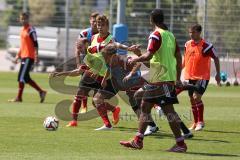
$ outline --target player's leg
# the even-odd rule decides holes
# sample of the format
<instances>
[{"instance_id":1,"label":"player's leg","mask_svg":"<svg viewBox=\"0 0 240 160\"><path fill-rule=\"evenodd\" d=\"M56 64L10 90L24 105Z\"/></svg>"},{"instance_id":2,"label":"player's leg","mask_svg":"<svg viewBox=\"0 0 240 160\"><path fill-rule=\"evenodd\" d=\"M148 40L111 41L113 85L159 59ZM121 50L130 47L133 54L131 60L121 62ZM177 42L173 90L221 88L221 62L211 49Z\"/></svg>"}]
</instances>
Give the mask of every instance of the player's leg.
<instances>
[{"instance_id":1,"label":"player's leg","mask_svg":"<svg viewBox=\"0 0 240 160\"><path fill-rule=\"evenodd\" d=\"M171 129L174 135L176 140L176 144L171 148L167 151L174 152L186 152L187 148L186 144L184 142L184 137L181 136L180 125L181 120L179 118L178 114L176 113L172 104L170 104L162 107L163 111L167 118Z\"/></svg>"},{"instance_id":2,"label":"player's leg","mask_svg":"<svg viewBox=\"0 0 240 160\"><path fill-rule=\"evenodd\" d=\"M142 100L141 107L141 112L139 120L138 132L136 134L133 140L129 141L120 141L120 144L126 147L134 148L137 149L141 149L143 148L143 144L144 134L149 123L149 119L151 119L151 110L154 105L153 103L150 103L146 101Z\"/></svg>"},{"instance_id":3,"label":"player's leg","mask_svg":"<svg viewBox=\"0 0 240 160\"><path fill-rule=\"evenodd\" d=\"M204 111L204 105L201 98L204 93L206 89L208 84L208 80L197 80L199 81L195 81L195 86L197 86L198 90L193 92L190 94L190 98L192 106L192 110L194 118L194 122L190 129L194 129L195 131L199 131L203 129L204 125L203 113Z\"/></svg>"},{"instance_id":4,"label":"player's leg","mask_svg":"<svg viewBox=\"0 0 240 160\"><path fill-rule=\"evenodd\" d=\"M104 97L102 93L101 95L101 92L97 92L94 96L93 99L94 105L96 108L99 114L103 121L104 125L101 127L97 129L94 130L111 130L112 128L112 126L107 114L107 109L106 105L104 101Z\"/></svg>"},{"instance_id":5,"label":"player's leg","mask_svg":"<svg viewBox=\"0 0 240 160\"><path fill-rule=\"evenodd\" d=\"M91 90L95 90L99 88L100 88L100 84L93 80L94 79L88 78L85 74L80 81L79 83L79 87L77 93L74 98L74 100L72 104L72 119L67 126L68 127L75 127L77 126L77 122L80 108L81 108L82 100L83 99L88 96L88 94Z\"/></svg>"},{"instance_id":6,"label":"player's leg","mask_svg":"<svg viewBox=\"0 0 240 160\"><path fill-rule=\"evenodd\" d=\"M18 92L17 97L9 100L7 101L12 102L22 102L22 97L24 89L25 83L23 76L24 78L24 72L22 71L26 70L25 63L25 59L22 59L21 62L20 69L18 73Z\"/></svg>"},{"instance_id":7,"label":"player's leg","mask_svg":"<svg viewBox=\"0 0 240 160\"><path fill-rule=\"evenodd\" d=\"M87 105L88 97L83 97L82 100L82 108L80 113L86 113L87 111Z\"/></svg>"},{"instance_id":8,"label":"player's leg","mask_svg":"<svg viewBox=\"0 0 240 160\"><path fill-rule=\"evenodd\" d=\"M107 86L104 88L99 89L99 90L95 95L93 99L95 106L105 125L95 130L107 130L112 128L111 124L108 118L107 111L111 111L113 116L113 120L112 121L115 126L118 122L119 121L120 107L111 105L110 103L104 101L105 99L109 99L116 95L116 94L118 91L115 87L114 89L111 80L107 80Z\"/></svg>"},{"instance_id":9,"label":"player's leg","mask_svg":"<svg viewBox=\"0 0 240 160\"><path fill-rule=\"evenodd\" d=\"M43 103L45 99L46 93L48 93L41 88L40 87L35 81L31 79L30 74L30 72L33 66L34 62L34 60L29 58L26 58L25 63L25 67L23 72L24 72L21 78L23 78L25 82L29 84L32 87L39 92L40 99L40 103Z\"/></svg>"},{"instance_id":10,"label":"player's leg","mask_svg":"<svg viewBox=\"0 0 240 160\"><path fill-rule=\"evenodd\" d=\"M198 116L196 103L193 97L194 90L188 90L188 93L191 105L191 108L193 116L193 121L190 127L189 126L189 130L194 130L196 127L198 120ZM189 80L189 84L195 85L196 83L196 81L194 80Z\"/></svg>"},{"instance_id":11,"label":"player's leg","mask_svg":"<svg viewBox=\"0 0 240 160\"><path fill-rule=\"evenodd\" d=\"M126 94L127 94L129 98L129 102L132 107L133 111L135 112L139 120L141 111L140 104L141 106L141 99L135 98L134 96L136 92L136 96L139 97L144 96L139 94L143 94L143 90L141 89L139 89L138 93L136 90L132 89L128 90L127 89ZM150 113L149 122L147 128L144 134L144 136L147 136L152 134L158 131L159 129L153 119Z\"/></svg>"},{"instance_id":12,"label":"player's leg","mask_svg":"<svg viewBox=\"0 0 240 160\"><path fill-rule=\"evenodd\" d=\"M198 109L198 123L195 129L195 131L197 131L202 130L205 124L204 121L204 104L202 100L202 96L206 90L208 85L208 82L210 81L206 80L199 80L197 83L198 87L199 85L199 90L196 95L196 99L198 100L197 111ZM195 95L194 96L195 98Z\"/></svg>"}]
</instances>

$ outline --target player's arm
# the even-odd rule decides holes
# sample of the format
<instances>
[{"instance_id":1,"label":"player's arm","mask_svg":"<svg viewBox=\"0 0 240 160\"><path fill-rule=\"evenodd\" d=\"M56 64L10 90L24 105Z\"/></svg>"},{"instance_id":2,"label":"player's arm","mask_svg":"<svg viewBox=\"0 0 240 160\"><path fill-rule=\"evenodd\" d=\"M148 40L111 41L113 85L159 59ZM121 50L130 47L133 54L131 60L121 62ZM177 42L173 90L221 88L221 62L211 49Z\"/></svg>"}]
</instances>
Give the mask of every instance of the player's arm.
<instances>
[{"instance_id":1,"label":"player's arm","mask_svg":"<svg viewBox=\"0 0 240 160\"><path fill-rule=\"evenodd\" d=\"M132 69L129 73L129 74L124 77L123 81L128 81L126 80L130 79L139 69L140 71L141 63L136 63Z\"/></svg>"},{"instance_id":2,"label":"player's arm","mask_svg":"<svg viewBox=\"0 0 240 160\"><path fill-rule=\"evenodd\" d=\"M107 71L104 76L102 80L101 85L103 88L106 87L107 83L107 79L109 79L110 74L110 70L108 68Z\"/></svg>"},{"instance_id":3,"label":"player's arm","mask_svg":"<svg viewBox=\"0 0 240 160\"><path fill-rule=\"evenodd\" d=\"M216 71L215 80L216 80L218 85L220 85L220 79L221 81L220 74L220 66L219 59L218 57L215 49L211 43L207 43L208 45L206 49L204 49L203 53L206 55L212 56L211 57L214 61Z\"/></svg>"},{"instance_id":4,"label":"player's arm","mask_svg":"<svg viewBox=\"0 0 240 160\"><path fill-rule=\"evenodd\" d=\"M59 72L54 72L49 75L52 77L68 76L73 77L78 76L84 72L83 68L82 70L81 67L78 67L80 68L71 71Z\"/></svg>"},{"instance_id":5,"label":"player's arm","mask_svg":"<svg viewBox=\"0 0 240 160\"><path fill-rule=\"evenodd\" d=\"M88 44L88 42L87 38L80 38L76 41L75 45L75 49L76 63L78 68L81 64L81 61L80 61L82 58L86 53L87 48Z\"/></svg>"},{"instance_id":6,"label":"player's arm","mask_svg":"<svg viewBox=\"0 0 240 160\"><path fill-rule=\"evenodd\" d=\"M149 63L149 61L160 47L162 42L160 33L156 32L153 33L149 36L148 45L147 51L143 54L138 57L131 60L132 62L130 63L143 62Z\"/></svg>"},{"instance_id":7,"label":"player's arm","mask_svg":"<svg viewBox=\"0 0 240 160\"><path fill-rule=\"evenodd\" d=\"M185 58L183 58L182 65L182 70L185 66ZM186 53L186 44L185 42L184 51L184 57Z\"/></svg>"},{"instance_id":8,"label":"player's arm","mask_svg":"<svg viewBox=\"0 0 240 160\"><path fill-rule=\"evenodd\" d=\"M216 70L217 74L216 72L215 80L216 80L218 85L220 85L220 79L221 81L220 74L220 66L219 59L217 56L213 58Z\"/></svg>"},{"instance_id":9,"label":"player's arm","mask_svg":"<svg viewBox=\"0 0 240 160\"><path fill-rule=\"evenodd\" d=\"M176 64L177 77L177 81L180 81L182 68L182 57L180 51L180 49L176 41L176 47L175 54L177 65Z\"/></svg>"},{"instance_id":10,"label":"player's arm","mask_svg":"<svg viewBox=\"0 0 240 160\"><path fill-rule=\"evenodd\" d=\"M16 64L18 63L18 59L22 58L21 57L21 47L20 49L16 55L14 59L14 60L11 61Z\"/></svg>"},{"instance_id":11,"label":"player's arm","mask_svg":"<svg viewBox=\"0 0 240 160\"><path fill-rule=\"evenodd\" d=\"M30 32L30 37L33 43L35 51L35 62L39 62L38 51L39 47L38 44L36 31L33 29L31 29Z\"/></svg>"}]
</instances>

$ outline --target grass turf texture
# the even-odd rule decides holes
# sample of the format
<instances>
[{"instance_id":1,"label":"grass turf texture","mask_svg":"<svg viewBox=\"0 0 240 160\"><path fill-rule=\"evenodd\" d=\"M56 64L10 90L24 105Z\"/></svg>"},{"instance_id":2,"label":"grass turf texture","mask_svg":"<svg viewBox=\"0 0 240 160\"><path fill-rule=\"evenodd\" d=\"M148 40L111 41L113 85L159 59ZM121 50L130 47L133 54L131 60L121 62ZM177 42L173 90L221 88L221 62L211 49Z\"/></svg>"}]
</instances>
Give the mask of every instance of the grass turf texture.
<instances>
[{"instance_id":1,"label":"grass turf texture","mask_svg":"<svg viewBox=\"0 0 240 160\"><path fill-rule=\"evenodd\" d=\"M166 120L155 116L158 126L160 126L160 131L152 136L144 138L144 148L141 150L133 150L124 148L118 144L120 140L127 140L133 137L137 129L137 123L135 117L124 116L116 127L111 131L94 131L95 128L102 126L100 118L79 122L78 128L70 128L64 127L68 122L60 120L60 125L58 130L52 132L44 130L42 124L46 116L54 115L54 110L56 103L64 99L73 99L73 95L65 95L54 91L49 87L47 74L32 74L33 79L48 91L47 97L45 103L39 104L39 97L37 92L28 86L25 87L23 98L23 103L8 103L7 100L16 96L17 90L16 73L12 73L0 72L0 79L0 159L18 160L21 159L32 159L36 160L41 159L56 159L60 160L71 159L114 159L149 160L158 159L185 160L189 159L200 160L200 159L215 160L240 159L240 116L240 110L239 105L240 91L240 87L221 87L209 86L206 93L203 98L205 106L205 116L206 126L202 132L194 132L195 138L186 141L189 151L185 154L170 153L165 151L175 143ZM174 106L186 124L190 124L190 106L186 92L179 96L180 104ZM119 104L122 110L121 115L133 114L130 107L120 100ZM67 78L67 84L71 84L78 85L78 78Z\"/></svg>"}]
</instances>

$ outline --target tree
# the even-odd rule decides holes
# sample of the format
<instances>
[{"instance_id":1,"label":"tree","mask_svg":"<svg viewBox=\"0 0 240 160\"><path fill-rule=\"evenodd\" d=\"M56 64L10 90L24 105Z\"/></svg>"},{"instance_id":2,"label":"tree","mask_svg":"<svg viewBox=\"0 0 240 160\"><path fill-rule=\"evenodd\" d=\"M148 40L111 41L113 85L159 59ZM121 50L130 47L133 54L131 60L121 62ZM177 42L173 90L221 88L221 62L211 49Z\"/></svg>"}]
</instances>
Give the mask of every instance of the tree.
<instances>
[{"instance_id":1,"label":"tree","mask_svg":"<svg viewBox=\"0 0 240 160\"><path fill-rule=\"evenodd\" d=\"M31 15L31 22L36 25L44 25L49 24L49 22L55 13L56 12L56 8L55 4L53 0L29 0L28 3L29 3L29 7Z\"/></svg>"},{"instance_id":2,"label":"tree","mask_svg":"<svg viewBox=\"0 0 240 160\"><path fill-rule=\"evenodd\" d=\"M231 54L238 54L240 53L240 49L238 43L240 40L239 34L240 22L240 7L239 0L208 0L207 7L207 16L206 35L206 39L213 43L217 50L220 54L226 54L227 52ZM202 9L203 7L200 6L199 13L203 12ZM201 15L200 17L199 15L198 19L202 19Z\"/></svg>"}]
</instances>

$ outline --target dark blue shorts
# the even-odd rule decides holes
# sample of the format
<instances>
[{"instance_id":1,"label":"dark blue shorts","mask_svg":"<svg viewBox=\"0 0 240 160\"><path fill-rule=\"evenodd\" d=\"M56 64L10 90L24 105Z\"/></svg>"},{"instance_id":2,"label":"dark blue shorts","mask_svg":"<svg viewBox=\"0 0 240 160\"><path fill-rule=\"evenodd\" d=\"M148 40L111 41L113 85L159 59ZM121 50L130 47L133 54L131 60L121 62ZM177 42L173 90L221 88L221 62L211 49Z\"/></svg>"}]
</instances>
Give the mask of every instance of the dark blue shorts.
<instances>
[{"instance_id":1,"label":"dark blue shorts","mask_svg":"<svg viewBox=\"0 0 240 160\"><path fill-rule=\"evenodd\" d=\"M32 69L34 63L34 59L29 58L25 58L21 60L21 64L20 69L18 75L18 80L19 82L28 83L30 80L31 82L30 72Z\"/></svg>"}]
</instances>

